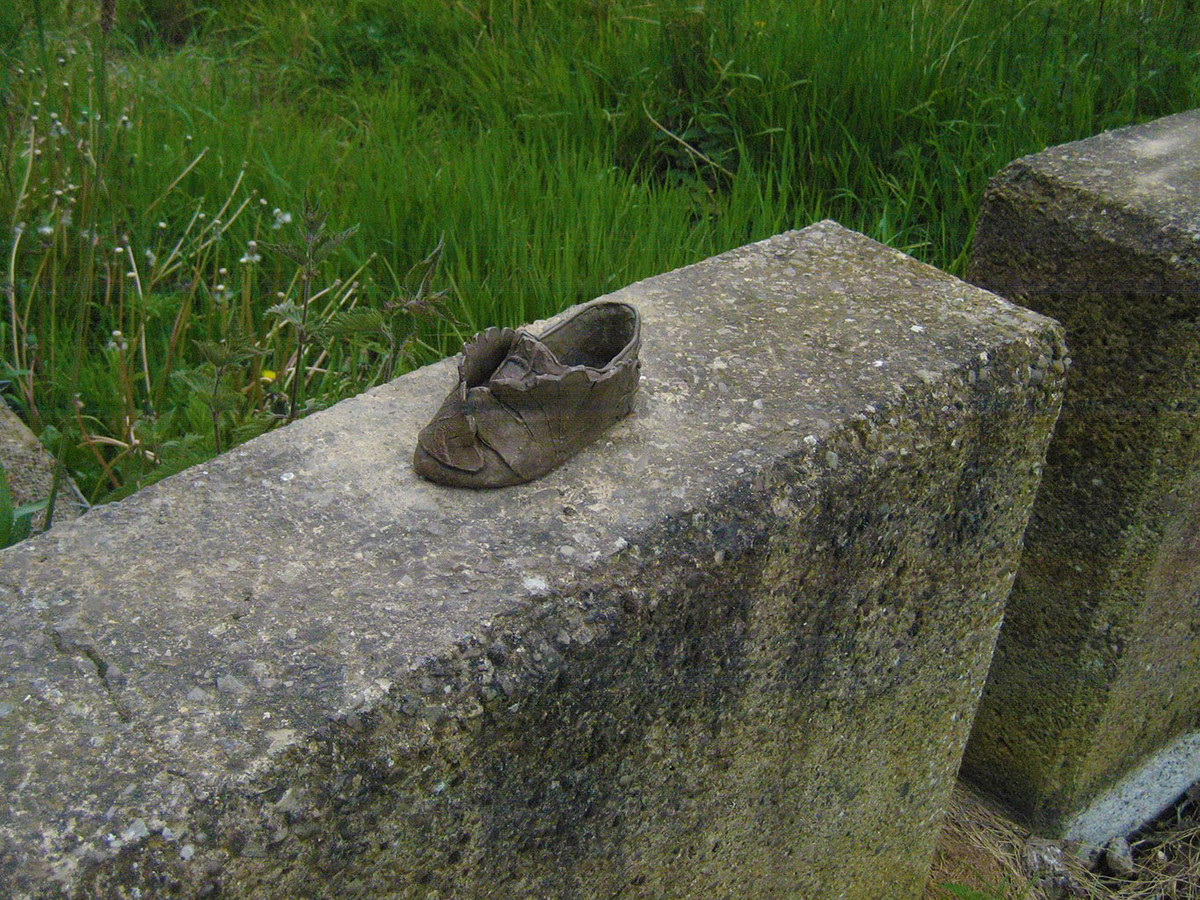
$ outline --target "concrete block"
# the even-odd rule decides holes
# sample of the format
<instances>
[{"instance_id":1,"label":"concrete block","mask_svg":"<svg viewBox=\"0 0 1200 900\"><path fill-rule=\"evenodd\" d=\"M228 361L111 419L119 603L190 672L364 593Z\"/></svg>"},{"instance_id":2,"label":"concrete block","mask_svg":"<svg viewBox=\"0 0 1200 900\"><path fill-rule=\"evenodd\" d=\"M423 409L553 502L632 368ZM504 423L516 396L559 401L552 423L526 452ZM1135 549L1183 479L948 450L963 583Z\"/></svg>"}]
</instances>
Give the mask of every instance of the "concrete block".
<instances>
[{"instance_id":1,"label":"concrete block","mask_svg":"<svg viewBox=\"0 0 1200 900\"><path fill-rule=\"evenodd\" d=\"M4 554L4 642L0 649L0 893L16 898L217 896L224 898L914 898L919 894L986 671L1061 394L1062 331L1054 323L827 222L638 283L615 294L643 313L643 382L636 412L563 467L532 484L484 493L421 483L408 464L417 434L453 382L452 362L438 363L275 432Z\"/></svg>"},{"instance_id":2,"label":"concrete block","mask_svg":"<svg viewBox=\"0 0 1200 900\"><path fill-rule=\"evenodd\" d=\"M22 420L0 399L0 461L4 467L14 505L23 505L45 500L52 494L56 460L49 454ZM62 481L55 499L53 523L77 518L82 512L83 506L78 489L70 478L66 477ZM47 510L41 510L33 515L30 523L33 532L45 530Z\"/></svg>"},{"instance_id":3,"label":"concrete block","mask_svg":"<svg viewBox=\"0 0 1200 900\"><path fill-rule=\"evenodd\" d=\"M1200 769L1200 757L1178 758L1167 768L1180 774L1138 791L1142 811L1098 821L1087 808L1169 744L1196 754L1200 735L1200 327L1200 110L1051 149L1014 162L992 181L985 198L969 273L972 281L1064 323L1072 360L1067 396L1027 538L1025 554L965 764L967 777L1007 800L1036 830L1075 837L1075 818L1091 819L1087 832L1096 839L1118 835L1130 817L1149 819L1183 792L1187 772Z\"/></svg>"}]
</instances>

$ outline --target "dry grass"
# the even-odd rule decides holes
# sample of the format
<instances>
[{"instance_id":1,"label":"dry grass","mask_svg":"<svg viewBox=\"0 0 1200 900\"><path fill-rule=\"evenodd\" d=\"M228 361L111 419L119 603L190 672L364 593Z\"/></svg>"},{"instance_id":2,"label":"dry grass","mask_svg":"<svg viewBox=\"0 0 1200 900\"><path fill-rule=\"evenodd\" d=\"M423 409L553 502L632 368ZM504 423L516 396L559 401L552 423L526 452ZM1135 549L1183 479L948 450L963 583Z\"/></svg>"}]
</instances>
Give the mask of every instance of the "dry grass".
<instances>
[{"instance_id":1,"label":"dry grass","mask_svg":"<svg viewBox=\"0 0 1200 900\"><path fill-rule=\"evenodd\" d=\"M1120 885L1103 896L1126 900L1200 900L1200 813L1194 803L1190 817L1176 823L1176 827L1160 827L1146 832L1133 845L1137 870L1137 877Z\"/></svg>"},{"instance_id":2,"label":"dry grass","mask_svg":"<svg viewBox=\"0 0 1200 900\"><path fill-rule=\"evenodd\" d=\"M954 791L944 824L923 900L952 900L957 895L946 887L952 885L962 886L1005 900L1029 897L1031 892L1029 880L1020 866L1020 851L1029 833L1007 818L987 801L960 783Z\"/></svg>"},{"instance_id":3,"label":"dry grass","mask_svg":"<svg viewBox=\"0 0 1200 900\"><path fill-rule=\"evenodd\" d=\"M1052 881L1039 883L1027 867L1031 833L1005 816L1002 811L961 784L954 791L923 900L1041 900L1052 897L1077 897L1083 900L1200 900L1200 802L1186 801L1172 813L1139 832L1131 839L1135 866L1134 877L1121 878L1109 874L1101 863L1098 871L1090 871L1082 859L1068 851L1062 855L1063 866L1057 888Z\"/></svg>"}]
</instances>

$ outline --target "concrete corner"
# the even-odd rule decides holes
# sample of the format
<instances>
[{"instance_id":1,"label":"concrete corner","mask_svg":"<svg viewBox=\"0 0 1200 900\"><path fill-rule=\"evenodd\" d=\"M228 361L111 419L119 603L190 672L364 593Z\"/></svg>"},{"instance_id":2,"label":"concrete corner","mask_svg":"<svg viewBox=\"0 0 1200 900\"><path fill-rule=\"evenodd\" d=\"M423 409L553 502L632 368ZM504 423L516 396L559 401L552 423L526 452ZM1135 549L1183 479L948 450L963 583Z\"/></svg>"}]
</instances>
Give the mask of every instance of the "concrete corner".
<instances>
[{"instance_id":1,"label":"concrete corner","mask_svg":"<svg viewBox=\"0 0 1200 900\"><path fill-rule=\"evenodd\" d=\"M972 281L1064 323L1072 360L1068 392L1026 542L1026 549L964 769L969 778L1007 800L1034 828L1063 833L1126 774L1132 775L1169 744L1193 755L1200 744L1183 738L1200 728L1200 321L1200 110L1051 149L1014 162L992 181L984 201L970 271ZM1164 769L1177 775L1137 789L1143 820L1151 817L1183 791L1200 758L1180 758ZM1117 835L1128 815L1110 825Z\"/></svg>"}]
</instances>

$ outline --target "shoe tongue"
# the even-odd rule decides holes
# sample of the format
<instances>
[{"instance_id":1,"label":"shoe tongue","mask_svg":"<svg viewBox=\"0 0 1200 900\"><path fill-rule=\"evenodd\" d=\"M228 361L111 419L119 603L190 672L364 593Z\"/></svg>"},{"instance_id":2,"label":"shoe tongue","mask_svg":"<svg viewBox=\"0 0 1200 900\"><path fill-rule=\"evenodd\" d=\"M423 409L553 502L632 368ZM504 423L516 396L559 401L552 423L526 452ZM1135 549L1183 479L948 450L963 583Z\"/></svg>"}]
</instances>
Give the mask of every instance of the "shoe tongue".
<instances>
[{"instance_id":1,"label":"shoe tongue","mask_svg":"<svg viewBox=\"0 0 1200 900\"><path fill-rule=\"evenodd\" d=\"M494 372L491 379L512 382L520 381L530 376L562 374L566 369L543 343L529 334L522 332L513 343L508 354Z\"/></svg>"}]
</instances>

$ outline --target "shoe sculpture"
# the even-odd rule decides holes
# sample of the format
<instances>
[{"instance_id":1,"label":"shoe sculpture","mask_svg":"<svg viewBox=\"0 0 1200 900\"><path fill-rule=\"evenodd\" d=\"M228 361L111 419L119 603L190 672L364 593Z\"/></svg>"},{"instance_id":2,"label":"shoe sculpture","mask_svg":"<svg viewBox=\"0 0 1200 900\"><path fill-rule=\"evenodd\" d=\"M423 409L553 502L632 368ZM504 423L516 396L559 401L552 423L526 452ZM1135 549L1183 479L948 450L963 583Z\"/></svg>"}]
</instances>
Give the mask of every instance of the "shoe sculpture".
<instances>
[{"instance_id":1,"label":"shoe sculpture","mask_svg":"<svg viewBox=\"0 0 1200 900\"><path fill-rule=\"evenodd\" d=\"M563 463L631 410L639 379L640 317L634 306L619 302L597 300L537 337L523 330L489 328L464 345L457 384L429 424L419 434L414 459L415 472L431 481L456 487L484 488L507 486L535 480Z\"/></svg>"}]
</instances>

